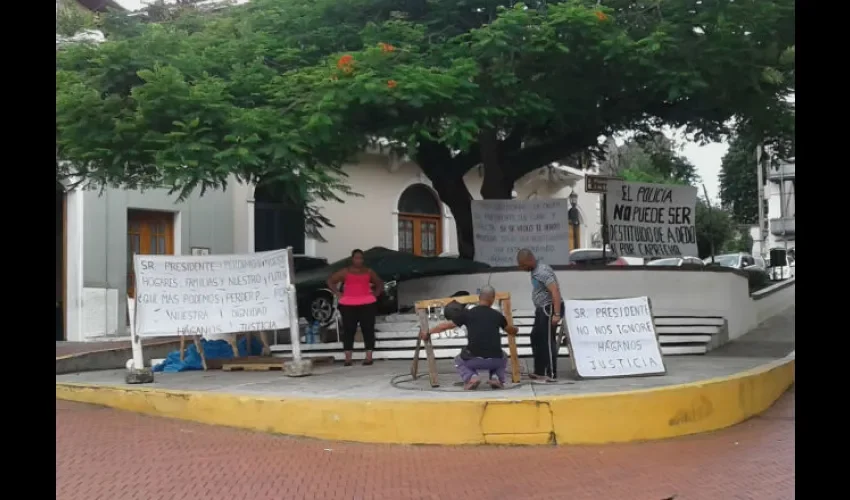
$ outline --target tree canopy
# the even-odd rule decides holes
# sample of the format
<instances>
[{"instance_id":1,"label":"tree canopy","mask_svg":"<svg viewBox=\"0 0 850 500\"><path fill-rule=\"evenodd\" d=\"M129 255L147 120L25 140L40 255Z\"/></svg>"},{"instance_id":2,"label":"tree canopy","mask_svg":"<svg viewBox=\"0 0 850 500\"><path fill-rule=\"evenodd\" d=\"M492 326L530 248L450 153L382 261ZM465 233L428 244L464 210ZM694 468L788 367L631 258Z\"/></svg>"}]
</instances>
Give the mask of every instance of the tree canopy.
<instances>
[{"instance_id":1,"label":"tree canopy","mask_svg":"<svg viewBox=\"0 0 850 500\"><path fill-rule=\"evenodd\" d=\"M181 193L223 186L232 173L242 182L280 182L292 203L335 200L348 193L342 165L374 141L416 160L456 219L461 256L472 257L471 195L461 178L474 166L483 166L483 198L509 198L515 181L534 169L599 146L599 137L622 131L685 126L699 138L720 138L732 116L754 129L788 114L783 98L794 89L795 0L606 0L531 1L527 3L493 0L254 0L211 13L188 13L160 23L146 23L128 18L104 27L109 41L98 46L71 46L57 57L57 147L63 162L57 175L75 175L95 184L134 187L168 186Z\"/></svg>"},{"instance_id":2,"label":"tree canopy","mask_svg":"<svg viewBox=\"0 0 850 500\"><path fill-rule=\"evenodd\" d=\"M756 150L760 148L766 148L765 154L770 154L777 164L776 160L785 160L795 157L795 124L793 115L784 120L773 124L770 129L763 129L756 131L746 127L739 127L732 136L729 145L729 149L722 159L721 170L719 175L721 200L724 206L728 207L736 223L753 225L758 223L758 176ZM765 180L768 173L763 162L761 167ZM763 201L766 213L767 202Z\"/></svg>"}]
</instances>

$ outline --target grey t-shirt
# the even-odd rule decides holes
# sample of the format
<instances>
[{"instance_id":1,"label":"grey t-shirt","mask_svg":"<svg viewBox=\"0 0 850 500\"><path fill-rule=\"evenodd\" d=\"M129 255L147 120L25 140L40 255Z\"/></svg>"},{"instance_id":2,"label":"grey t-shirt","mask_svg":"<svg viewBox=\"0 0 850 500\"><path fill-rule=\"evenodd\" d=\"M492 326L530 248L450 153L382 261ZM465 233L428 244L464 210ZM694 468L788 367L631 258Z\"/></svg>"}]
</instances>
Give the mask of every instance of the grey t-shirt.
<instances>
[{"instance_id":1,"label":"grey t-shirt","mask_svg":"<svg viewBox=\"0 0 850 500\"><path fill-rule=\"evenodd\" d=\"M535 308L539 308L553 304L552 294L547 287L553 283L558 283L556 275L553 269L545 263L538 262L534 270L531 271L532 295L532 301Z\"/></svg>"}]
</instances>

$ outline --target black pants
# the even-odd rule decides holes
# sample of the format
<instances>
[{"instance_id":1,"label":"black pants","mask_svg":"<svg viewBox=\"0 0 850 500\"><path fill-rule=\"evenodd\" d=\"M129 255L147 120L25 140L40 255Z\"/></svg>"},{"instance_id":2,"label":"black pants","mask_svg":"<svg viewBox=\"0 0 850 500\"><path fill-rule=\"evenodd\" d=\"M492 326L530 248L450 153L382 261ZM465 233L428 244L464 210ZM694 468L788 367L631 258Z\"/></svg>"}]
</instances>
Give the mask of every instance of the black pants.
<instances>
[{"instance_id":1,"label":"black pants","mask_svg":"<svg viewBox=\"0 0 850 500\"><path fill-rule=\"evenodd\" d=\"M531 332L531 342L532 354L534 362L534 374L540 376L548 376L552 378L557 378L557 363L559 348L555 334L557 325L551 325L551 316L553 315L552 306L550 305L543 308L537 308L535 311L535 320ZM564 309L564 305L562 302L561 309L562 314Z\"/></svg>"},{"instance_id":2,"label":"black pants","mask_svg":"<svg viewBox=\"0 0 850 500\"><path fill-rule=\"evenodd\" d=\"M354 341L358 325L359 325L362 333L365 346L365 350L370 351L374 350L375 344L375 325L377 309L377 305L375 303L366 305L354 306L339 305L339 310L341 315L343 331L343 345L345 351L353 351Z\"/></svg>"}]
</instances>

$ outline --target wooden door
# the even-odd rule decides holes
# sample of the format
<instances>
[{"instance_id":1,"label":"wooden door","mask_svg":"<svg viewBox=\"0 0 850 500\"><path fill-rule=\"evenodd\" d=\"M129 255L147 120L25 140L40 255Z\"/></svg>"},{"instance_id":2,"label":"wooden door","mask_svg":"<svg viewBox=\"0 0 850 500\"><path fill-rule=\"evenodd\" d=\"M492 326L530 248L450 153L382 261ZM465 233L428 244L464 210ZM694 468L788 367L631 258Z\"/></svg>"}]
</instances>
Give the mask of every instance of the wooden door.
<instances>
[{"instance_id":1,"label":"wooden door","mask_svg":"<svg viewBox=\"0 0 850 500\"><path fill-rule=\"evenodd\" d=\"M438 256L442 251L441 219L439 216L404 214L400 214L398 224L399 242L398 247L400 252L407 252L419 256Z\"/></svg>"},{"instance_id":2,"label":"wooden door","mask_svg":"<svg viewBox=\"0 0 850 500\"><path fill-rule=\"evenodd\" d=\"M128 215L127 271L127 293L130 297L134 297L135 287L135 282L133 270L133 258L134 254L149 255L174 255L174 214L170 212L144 211L131 210Z\"/></svg>"}]
</instances>

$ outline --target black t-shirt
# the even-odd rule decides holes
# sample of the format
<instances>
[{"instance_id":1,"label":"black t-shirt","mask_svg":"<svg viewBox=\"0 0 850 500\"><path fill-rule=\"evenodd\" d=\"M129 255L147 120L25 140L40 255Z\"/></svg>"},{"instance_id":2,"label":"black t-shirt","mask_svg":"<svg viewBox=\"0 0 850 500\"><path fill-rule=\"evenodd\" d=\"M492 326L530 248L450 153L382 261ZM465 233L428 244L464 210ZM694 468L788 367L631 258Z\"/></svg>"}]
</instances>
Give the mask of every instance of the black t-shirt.
<instances>
[{"instance_id":1,"label":"black t-shirt","mask_svg":"<svg viewBox=\"0 0 850 500\"><path fill-rule=\"evenodd\" d=\"M503 355L500 328L507 327L507 321L502 313L490 307L482 306L476 306L455 316L453 322L458 326L466 326L468 334L468 350L473 357L490 358L501 358Z\"/></svg>"}]
</instances>

